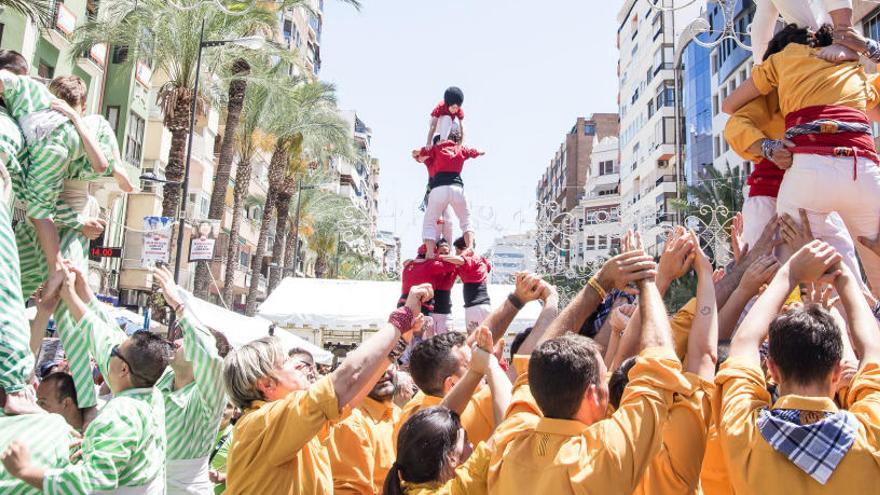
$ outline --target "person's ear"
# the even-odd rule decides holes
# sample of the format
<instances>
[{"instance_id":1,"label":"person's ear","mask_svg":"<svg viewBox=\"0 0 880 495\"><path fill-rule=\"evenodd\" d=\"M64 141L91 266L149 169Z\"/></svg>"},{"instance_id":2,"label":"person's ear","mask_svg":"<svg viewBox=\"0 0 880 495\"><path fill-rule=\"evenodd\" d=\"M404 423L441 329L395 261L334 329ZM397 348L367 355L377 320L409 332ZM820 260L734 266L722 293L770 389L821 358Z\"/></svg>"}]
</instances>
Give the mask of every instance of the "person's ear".
<instances>
[{"instance_id":1,"label":"person's ear","mask_svg":"<svg viewBox=\"0 0 880 495\"><path fill-rule=\"evenodd\" d=\"M781 384L782 379L781 374L778 368L773 360L768 356L766 360L768 372L772 380L777 384ZM839 370L839 364L838 367Z\"/></svg>"},{"instance_id":2,"label":"person's ear","mask_svg":"<svg viewBox=\"0 0 880 495\"><path fill-rule=\"evenodd\" d=\"M453 375L450 375L445 378L443 387L444 395L448 393L454 387L458 380L458 378Z\"/></svg>"},{"instance_id":3,"label":"person's ear","mask_svg":"<svg viewBox=\"0 0 880 495\"><path fill-rule=\"evenodd\" d=\"M263 377L257 380L256 387L264 399L275 389L276 383L272 378L268 377Z\"/></svg>"},{"instance_id":4,"label":"person's ear","mask_svg":"<svg viewBox=\"0 0 880 495\"><path fill-rule=\"evenodd\" d=\"M833 386L836 386L839 382L841 378L842 372L842 367L840 361L836 362L832 369L832 377L831 382Z\"/></svg>"}]
</instances>

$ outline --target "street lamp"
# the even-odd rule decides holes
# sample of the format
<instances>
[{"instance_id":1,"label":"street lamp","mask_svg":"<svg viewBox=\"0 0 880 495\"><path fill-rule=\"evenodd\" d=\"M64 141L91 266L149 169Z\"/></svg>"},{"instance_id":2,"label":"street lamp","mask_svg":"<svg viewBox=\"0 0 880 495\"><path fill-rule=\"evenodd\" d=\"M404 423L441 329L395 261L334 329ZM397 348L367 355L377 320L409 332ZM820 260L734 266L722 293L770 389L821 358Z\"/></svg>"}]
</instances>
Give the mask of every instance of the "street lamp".
<instances>
[{"instance_id":1,"label":"street lamp","mask_svg":"<svg viewBox=\"0 0 880 495\"><path fill-rule=\"evenodd\" d=\"M237 39L209 41L204 40L205 19L203 18L201 24L199 38L199 46L190 111L191 115L188 138L187 153L184 174L181 184L181 197L178 215L179 221L176 247L177 253L175 260L174 279L179 285L179 279L185 220L184 216L186 211L194 131L196 116L197 97L199 88L202 53L204 48L232 44L255 50L265 46L266 40L260 36L251 36Z\"/></svg>"},{"instance_id":2,"label":"street lamp","mask_svg":"<svg viewBox=\"0 0 880 495\"><path fill-rule=\"evenodd\" d=\"M295 212L294 239L293 248L294 250L292 266L292 272L291 276L295 278L296 276L296 271L298 263L299 245L299 234L300 214L302 190L308 190L317 188L313 185L308 185L304 186L302 183L302 178L299 178L297 185L297 203Z\"/></svg>"}]
</instances>

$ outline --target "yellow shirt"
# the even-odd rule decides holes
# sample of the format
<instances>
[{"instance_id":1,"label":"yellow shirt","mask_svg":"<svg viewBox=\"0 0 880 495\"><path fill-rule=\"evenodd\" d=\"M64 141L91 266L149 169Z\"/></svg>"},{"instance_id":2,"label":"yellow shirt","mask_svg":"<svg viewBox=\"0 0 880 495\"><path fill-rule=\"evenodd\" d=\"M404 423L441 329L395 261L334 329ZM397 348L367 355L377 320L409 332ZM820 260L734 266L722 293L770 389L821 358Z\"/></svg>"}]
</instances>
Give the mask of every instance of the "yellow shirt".
<instances>
[{"instance_id":1,"label":"yellow shirt","mask_svg":"<svg viewBox=\"0 0 880 495\"><path fill-rule=\"evenodd\" d=\"M688 395L676 394L662 431L662 442L659 453L655 456L633 495L660 495L699 494L700 473L706 442L708 426L711 422L711 395L715 385L692 373L685 371L684 375L694 388L694 393Z\"/></svg>"},{"instance_id":2,"label":"yellow shirt","mask_svg":"<svg viewBox=\"0 0 880 495\"><path fill-rule=\"evenodd\" d=\"M676 313L671 317L670 322L674 347L676 355L681 362L685 362L688 344L688 339L691 327L695 316L696 308L696 298L692 298Z\"/></svg>"},{"instance_id":3,"label":"yellow shirt","mask_svg":"<svg viewBox=\"0 0 880 495\"><path fill-rule=\"evenodd\" d=\"M402 487L405 494L410 495L482 495L487 493L486 484L486 476L491 450L485 443L481 443L474 451L465 463L457 468L455 472L455 477L444 484L437 482L415 483L402 482Z\"/></svg>"},{"instance_id":4,"label":"yellow shirt","mask_svg":"<svg viewBox=\"0 0 880 495\"><path fill-rule=\"evenodd\" d=\"M495 449L492 462L497 466L497 474L489 473L489 493L498 494L525 493L543 495L573 493L615 494L632 492L640 481L648 465L658 452L661 444L661 427L673 402L673 393L692 394L692 386L682 375L680 363L670 351L660 348L650 348L641 353L630 375L634 377L629 384L621 402L621 407L609 418L587 425L575 420L539 418L534 430L521 432L505 446Z\"/></svg>"},{"instance_id":5,"label":"yellow shirt","mask_svg":"<svg viewBox=\"0 0 880 495\"><path fill-rule=\"evenodd\" d=\"M751 77L759 92L764 95L769 94L775 87L779 92L779 103L783 115L808 107L822 105L833 105L850 107L864 111L876 105L878 95L872 84L872 79L865 73L864 68L859 62L848 62L837 64L827 62L814 55L818 50L807 46L792 43L780 52L771 56L761 64L754 66Z\"/></svg>"},{"instance_id":6,"label":"yellow shirt","mask_svg":"<svg viewBox=\"0 0 880 495\"><path fill-rule=\"evenodd\" d=\"M380 402L367 397L360 406L353 410L348 418L334 425L330 439L329 452L333 476L334 494L361 494L378 495L382 493L385 478L396 458L395 446L393 442L394 427L400 417L401 410L391 402Z\"/></svg>"},{"instance_id":7,"label":"yellow shirt","mask_svg":"<svg viewBox=\"0 0 880 495\"><path fill-rule=\"evenodd\" d=\"M758 141L765 139L783 139L785 131L785 121L779 109L778 93L774 90L765 96L756 98L741 108L729 118L724 130L725 137L728 143L738 155L753 162L760 162L764 157L749 153L748 148Z\"/></svg>"},{"instance_id":8,"label":"yellow shirt","mask_svg":"<svg viewBox=\"0 0 880 495\"><path fill-rule=\"evenodd\" d=\"M770 396L765 387L764 375L761 368L739 358L729 358L715 379L720 395L720 433L722 446L734 491L738 495L781 493L803 495L820 494L850 494L876 492L880 471L880 457L876 454L880 446L880 365L872 363L865 365L853 380L848 397L849 411L858 419L859 427L855 441L825 485L820 484L769 445L758 430L757 421L760 410L771 406ZM777 400L773 408L836 412L838 408L830 398L787 395Z\"/></svg>"},{"instance_id":9,"label":"yellow shirt","mask_svg":"<svg viewBox=\"0 0 880 495\"><path fill-rule=\"evenodd\" d=\"M328 452L322 441L322 430L326 433L330 421L340 416L338 402L332 382L327 375L305 391L293 392L283 399L271 402L255 401L243 414L236 424L229 452L226 494L268 494L289 495L323 493L331 493L333 488L332 474Z\"/></svg>"},{"instance_id":10,"label":"yellow shirt","mask_svg":"<svg viewBox=\"0 0 880 495\"><path fill-rule=\"evenodd\" d=\"M703 495L734 495L726 463L724 459L720 438L714 422L709 429L700 477L700 483L703 491Z\"/></svg>"},{"instance_id":11,"label":"yellow shirt","mask_svg":"<svg viewBox=\"0 0 880 495\"><path fill-rule=\"evenodd\" d=\"M484 386L475 393L460 416L461 423L468 435L468 439L472 444L476 445L489 439L495 426L491 392L488 386ZM399 420L395 427L394 436L395 445L400 428L412 415L423 409L440 405L443 398L425 394L420 390L404 407Z\"/></svg>"}]
</instances>

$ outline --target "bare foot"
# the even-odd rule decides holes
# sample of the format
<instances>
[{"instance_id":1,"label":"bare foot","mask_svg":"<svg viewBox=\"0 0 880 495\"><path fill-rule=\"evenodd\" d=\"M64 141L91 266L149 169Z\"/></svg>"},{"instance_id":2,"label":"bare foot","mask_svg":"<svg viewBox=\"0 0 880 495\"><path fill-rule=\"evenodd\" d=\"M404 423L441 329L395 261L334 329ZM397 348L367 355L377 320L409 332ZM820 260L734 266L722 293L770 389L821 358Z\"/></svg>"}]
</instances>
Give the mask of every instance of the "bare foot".
<instances>
[{"instance_id":1,"label":"bare foot","mask_svg":"<svg viewBox=\"0 0 880 495\"><path fill-rule=\"evenodd\" d=\"M16 415L40 413L45 413L45 411L37 405L35 394L32 387L29 386L16 393L7 393L6 398L6 402L4 408L4 413L8 415Z\"/></svg>"}]
</instances>

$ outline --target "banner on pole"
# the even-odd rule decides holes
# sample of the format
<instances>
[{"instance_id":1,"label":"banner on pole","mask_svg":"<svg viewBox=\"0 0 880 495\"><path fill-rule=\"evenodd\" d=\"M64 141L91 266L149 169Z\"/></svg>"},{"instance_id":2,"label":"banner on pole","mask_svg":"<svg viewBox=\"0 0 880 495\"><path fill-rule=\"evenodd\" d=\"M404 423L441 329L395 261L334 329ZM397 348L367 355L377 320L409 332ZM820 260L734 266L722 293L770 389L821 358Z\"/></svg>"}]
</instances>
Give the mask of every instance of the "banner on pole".
<instances>
[{"instance_id":1,"label":"banner on pole","mask_svg":"<svg viewBox=\"0 0 880 495\"><path fill-rule=\"evenodd\" d=\"M189 257L189 262L202 261L209 261L213 260L216 241L220 233L220 220L204 219L206 220L199 220L193 231L191 238Z\"/></svg>"},{"instance_id":2,"label":"banner on pole","mask_svg":"<svg viewBox=\"0 0 880 495\"><path fill-rule=\"evenodd\" d=\"M143 267L147 268L155 266L157 262L168 263L170 254L171 236L174 219L169 217L162 217L150 216L144 218L143 248L141 260Z\"/></svg>"}]
</instances>

